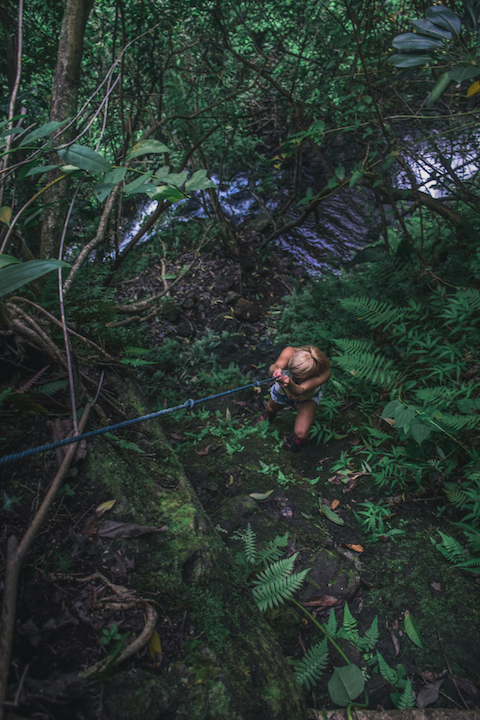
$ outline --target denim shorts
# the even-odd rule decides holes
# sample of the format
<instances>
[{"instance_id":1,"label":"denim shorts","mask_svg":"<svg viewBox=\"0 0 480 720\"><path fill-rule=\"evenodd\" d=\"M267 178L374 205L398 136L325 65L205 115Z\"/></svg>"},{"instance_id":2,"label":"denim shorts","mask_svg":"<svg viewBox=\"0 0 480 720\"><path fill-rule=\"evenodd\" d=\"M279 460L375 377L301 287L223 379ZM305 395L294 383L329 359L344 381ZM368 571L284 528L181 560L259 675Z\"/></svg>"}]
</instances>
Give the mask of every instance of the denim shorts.
<instances>
[{"instance_id":1,"label":"denim shorts","mask_svg":"<svg viewBox=\"0 0 480 720\"><path fill-rule=\"evenodd\" d=\"M270 394L273 401L279 404L288 406L296 408L298 403L306 402L308 401L298 401L291 398L287 397L280 385L276 382L271 388ZM308 400L313 400L318 405L323 395L321 388L319 387L313 396L310 398Z\"/></svg>"}]
</instances>

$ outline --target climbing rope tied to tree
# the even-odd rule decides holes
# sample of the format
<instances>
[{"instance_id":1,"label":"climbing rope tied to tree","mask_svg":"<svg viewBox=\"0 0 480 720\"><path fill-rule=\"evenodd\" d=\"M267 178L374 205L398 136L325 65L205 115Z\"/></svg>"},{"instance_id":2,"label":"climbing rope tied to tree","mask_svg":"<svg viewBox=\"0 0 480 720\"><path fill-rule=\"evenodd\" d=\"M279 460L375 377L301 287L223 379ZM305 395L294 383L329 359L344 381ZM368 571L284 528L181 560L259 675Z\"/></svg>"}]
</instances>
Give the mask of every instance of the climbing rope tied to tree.
<instances>
[{"instance_id":1,"label":"climbing rope tied to tree","mask_svg":"<svg viewBox=\"0 0 480 720\"><path fill-rule=\"evenodd\" d=\"M272 378L267 378L240 387L195 400L189 399L183 404L145 415L134 418L111 425L54 442L9 455L0 458L0 466L51 450L60 447L78 442L92 437L123 428L184 409L191 409L196 405L252 387L258 387L263 384L272 380Z\"/></svg>"}]
</instances>

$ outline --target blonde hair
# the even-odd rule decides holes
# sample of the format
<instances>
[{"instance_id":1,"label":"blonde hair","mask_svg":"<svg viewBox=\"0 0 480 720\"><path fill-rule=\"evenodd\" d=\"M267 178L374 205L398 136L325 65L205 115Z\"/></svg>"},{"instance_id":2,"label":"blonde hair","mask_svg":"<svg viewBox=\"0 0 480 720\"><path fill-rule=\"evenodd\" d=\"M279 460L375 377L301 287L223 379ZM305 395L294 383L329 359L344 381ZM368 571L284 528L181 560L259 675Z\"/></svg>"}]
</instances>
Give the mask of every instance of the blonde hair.
<instances>
[{"instance_id":1,"label":"blonde hair","mask_svg":"<svg viewBox=\"0 0 480 720\"><path fill-rule=\"evenodd\" d=\"M324 353L314 346L310 345L299 348L290 359L288 363L288 369L293 376L301 380L306 380L314 376L322 374L330 369L330 362Z\"/></svg>"}]
</instances>

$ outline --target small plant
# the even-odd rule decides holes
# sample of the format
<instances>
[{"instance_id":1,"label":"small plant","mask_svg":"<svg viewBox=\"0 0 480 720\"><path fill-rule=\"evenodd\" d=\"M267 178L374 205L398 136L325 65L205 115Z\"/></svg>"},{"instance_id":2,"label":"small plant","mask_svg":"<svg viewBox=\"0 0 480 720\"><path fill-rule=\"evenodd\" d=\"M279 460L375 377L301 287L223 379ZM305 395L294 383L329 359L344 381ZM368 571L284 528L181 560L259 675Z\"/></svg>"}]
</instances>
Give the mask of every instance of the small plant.
<instances>
[{"instance_id":1,"label":"small plant","mask_svg":"<svg viewBox=\"0 0 480 720\"><path fill-rule=\"evenodd\" d=\"M75 492L68 483L65 483L62 488L61 487L58 491L58 496L64 496L71 497L75 495Z\"/></svg>"},{"instance_id":2,"label":"small plant","mask_svg":"<svg viewBox=\"0 0 480 720\"><path fill-rule=\"evenodd\" d=\"M69 575L73 563L66 550L61 554L54 548L54 552L57 559L57 563L59 571L65 575Z\"/></svg>"},{"instance_id":3,"label":"small plant","mask_svg":"<svg viewBox=\"0 0 480 720\"><path fill-rule=\"evenodd\" d=\"M389 510L380 503L378 504L369 501L358 504L366 509L354 512L355 516L360 525L370 534L372 542L376 541L380 538L390 538L396 535L405 533L405 531L395 529L385 530L385 526L384 521L392 516Z\"/></svg>"},{"instance_id":4,"label":"small plant","mask_svg":"<svg viewBox=\"0 0 480 720\"><path fill-rule=\"evenodd\" d=\"M2 509L8 512L13 512L13 507L21 502L21 497L14 497L16 496L9 497L5 491L3 493L3 507Z\"/></svg>"},{"instance_id":5,"label":"small plant","mask_svg":"<svg viewBox=\"0 0 480 720\"><path fill-rule=\"evenodd\" d=\"M118 627L116 623L112 623L109 628L102 628L102 634L100 638L100 642L105 646L109 645L113 641L123 641L127 635L123 635L118 632Z\"/></svg>"}]
</instances>

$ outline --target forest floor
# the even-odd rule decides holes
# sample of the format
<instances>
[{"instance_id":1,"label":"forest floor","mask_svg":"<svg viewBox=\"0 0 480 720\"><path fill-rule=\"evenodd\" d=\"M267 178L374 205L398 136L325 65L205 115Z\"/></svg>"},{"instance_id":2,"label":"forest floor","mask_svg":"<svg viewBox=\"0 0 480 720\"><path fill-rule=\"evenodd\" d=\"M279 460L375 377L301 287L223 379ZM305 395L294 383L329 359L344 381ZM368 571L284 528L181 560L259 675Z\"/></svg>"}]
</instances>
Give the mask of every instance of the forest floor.
<instances>
[{"instance_id":1,"label":"forest floor","mask_svg":"<svg viewBox=\"0 0 480 720\"><path fill-rule=\"evenodd\" d=\"M365 420L354 403L344 406L337 436L324 445L311 440L302 452L293 454L283 448L283 438L293 431L293 410L282 411L274 423L257 423L268 397L268 385L230 395L162 419L161 425L215 528L235 556L243 547L240 537L250 525L260 547L288 533L288 553L298 552L299 566L313 568L299 597L320 620L334 609L340 621L346 601L362 635L378 616L380 639L377 647L391 668L403 664L416 692L448 670L436 706L471 708L479 705L480 653L478 641L480 580L449 565L433 544L443 526L441 485L387 496L360 467L358 459L360 444L354 425ZM77 487L73 470L31 553L21 583L14 657L15 688L18 693L26 665L29 694L45 698L58 673L72 673L104 656L108 643L114 643L113 615L92 616L88 611L96 586L59 583L55 578L87 577L98 571L112 583L128 584L135 563L125 539L112 540L108 552L91 540L96 531L95 509L105 499L97 487ZM266 378L268 366L283 348L275 340L275 319L281 310L280 298L306 280L302 269L293 267L286 257L271 256L268 270L253 258L244 265L206 254L171 296L177 312L150 321L146 334L154 345L171 336L189 344L210 328L224 338L209 350L217 359L214 370L198 366L198 397ZM39 502L42 487L56 472L56 457L39 459L25 480L21 466L12 466L5 488L2 539L21 533ZM312 627L288 607L267 613L286 655L301 659L314 634ZM2 455L50 441L45 414L14 417L12 412ZM182 643L192 630L188 618L172 609L159 619L163 652L162 670L182 655ZM135 302L163 285L165 270L159 264L118 285L119 300ZM385 531L374 536L361 527L355 514L360 502L378 506L386 507ZM227 294L233 291L258 304L261 316L254 322L236 319ZM393 708L390 684L375 675L369 679L370 707ZM56 687L41 706L42 717L60 720L69 714L50 701L71 695L72 688ZM315 709L332 706L324 679L306 694L307 705ZM118 635L140 629L144 620L140 609L117 627ZM419 627L415 643L405 629L405 617L410 612ZM17 386L27 381L36 368L27 363L18 371ZM188 253L165 268L173 273L189 262ZM107 410L111 420L121 420L111 397ZM179 404L187 398L181 379L175 388ZM135 661L138 667L152 665L147 651ZM106 643L92 642L92 628L105 636ZM61 414L60 406L46 409L54 418ZM157 404L161 403L162 387L158 389Z\"/></svg>"}]
</instances>

